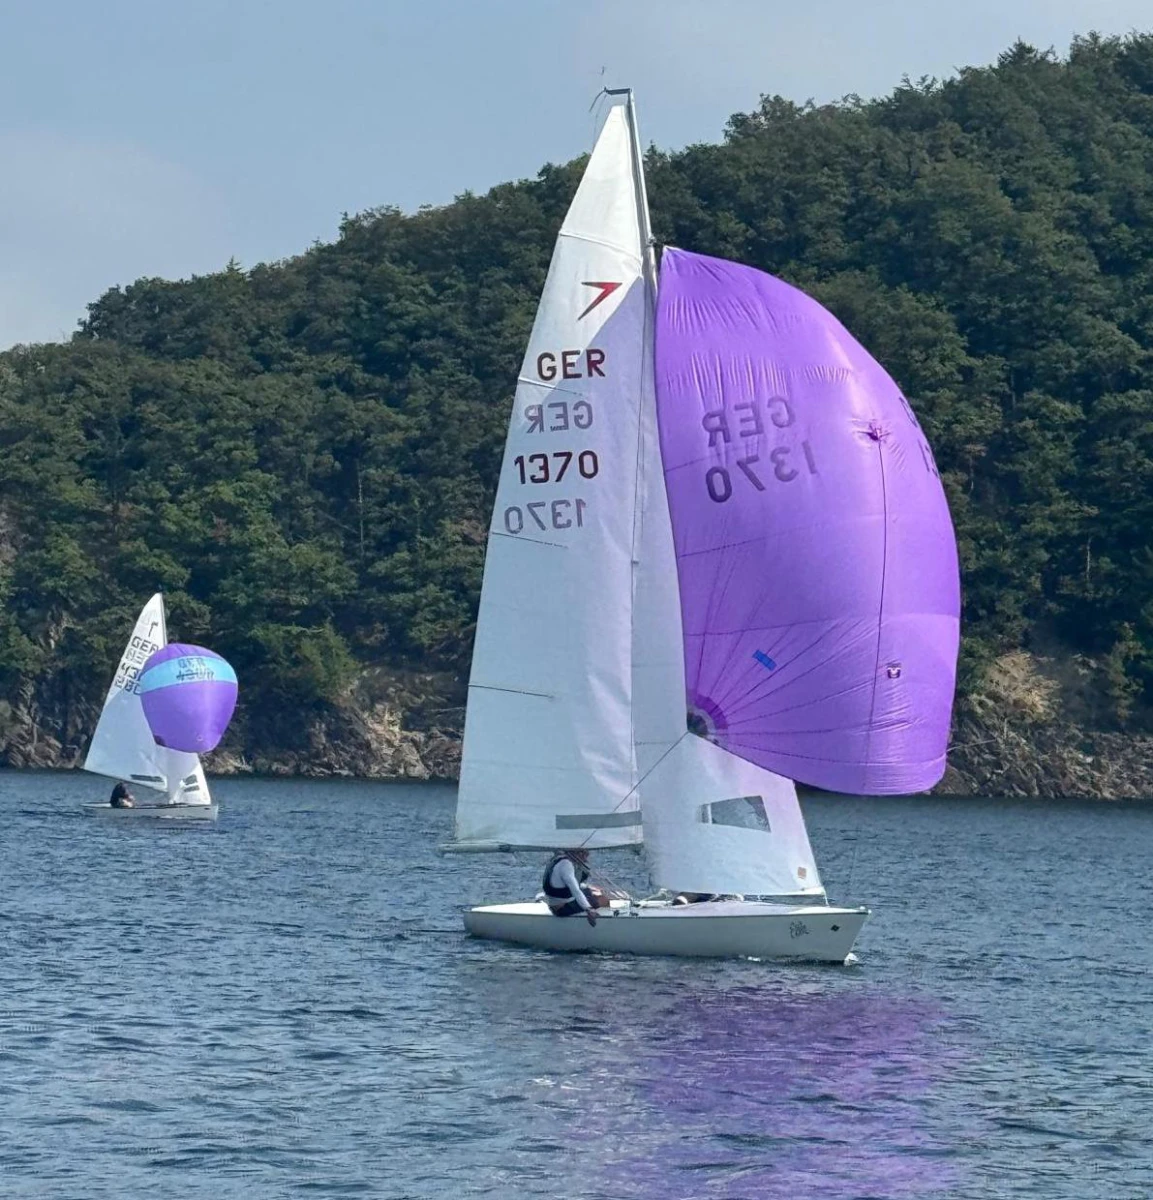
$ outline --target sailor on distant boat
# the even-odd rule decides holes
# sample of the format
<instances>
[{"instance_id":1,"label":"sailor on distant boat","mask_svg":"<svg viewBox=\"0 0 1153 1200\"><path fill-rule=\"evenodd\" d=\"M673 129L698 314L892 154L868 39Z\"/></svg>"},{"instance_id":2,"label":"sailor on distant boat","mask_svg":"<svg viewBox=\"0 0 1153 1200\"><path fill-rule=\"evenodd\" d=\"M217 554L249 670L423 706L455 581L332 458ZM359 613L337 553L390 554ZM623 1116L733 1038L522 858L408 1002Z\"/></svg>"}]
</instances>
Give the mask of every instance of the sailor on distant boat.
<instances>
[{"instance_id":1,"label":"sailor on distant boat","mask_svg":"<svg viewBox=\"0 0 1153 1200\"><path fill-rule=\"evenodd\" d=\"M135 807L135 801L125 782L121 781L115 785L112 791L110 799L110 805L115 808L130 808Z\"/></svg>"},{"instance_id":2,"label":"sailor on distant boat","mask_svg":"<svg viewBox=\"0 0 1153 1200\"><path fill-rule=\"evenodd\" d=\"M558 851L549 862L544 871L542 886L546 901L553 915L560 917L574 916L583 912L590 925L595 925L597 918L596 908L608 906L608 901L601 890L594 885L584 885L590 874L588 863L588 851L582 848L572 850Z\"/></svg>"}]
</instances>

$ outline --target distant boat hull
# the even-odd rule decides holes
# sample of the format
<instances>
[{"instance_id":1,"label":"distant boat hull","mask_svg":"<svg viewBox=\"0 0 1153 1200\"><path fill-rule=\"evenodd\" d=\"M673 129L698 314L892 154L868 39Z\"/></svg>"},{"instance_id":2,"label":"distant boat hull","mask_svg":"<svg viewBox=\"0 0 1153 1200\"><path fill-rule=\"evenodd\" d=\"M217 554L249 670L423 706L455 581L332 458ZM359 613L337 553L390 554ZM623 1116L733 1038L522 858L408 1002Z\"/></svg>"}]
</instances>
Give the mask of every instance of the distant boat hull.
<instances>
[{"instance_id":1,"label":"distant boat hull","mask_svg":"<svg viewBox=\"0 0 1153 1200\"><path fill-rule=\"evenodd\" d=\"M837 908L820 905L793 906L749 901L710 901L681 907L663 903L632 904L615 901L611 910L602 910L595 928L582 917L556 918L542 901L474 907L464 914L465 929L473 936L555 951L596 951L645 955L714 958L746 958L845 963L870 910L864 908Z\"/></svg>"},{"instance_id":2,"label":"distant boat hull","mask_svg":"<svg viewBox=\"0 0 1153 1200\"><path fill-rule=\"evenodd\" d=\"M105 818L126 819L147 819L215 821L218 814L218 804L170 804L138 805L130 808L113 807L109 804L93 805L84 805L84 813L89 816Z\"/></svg>"}]
</instances>

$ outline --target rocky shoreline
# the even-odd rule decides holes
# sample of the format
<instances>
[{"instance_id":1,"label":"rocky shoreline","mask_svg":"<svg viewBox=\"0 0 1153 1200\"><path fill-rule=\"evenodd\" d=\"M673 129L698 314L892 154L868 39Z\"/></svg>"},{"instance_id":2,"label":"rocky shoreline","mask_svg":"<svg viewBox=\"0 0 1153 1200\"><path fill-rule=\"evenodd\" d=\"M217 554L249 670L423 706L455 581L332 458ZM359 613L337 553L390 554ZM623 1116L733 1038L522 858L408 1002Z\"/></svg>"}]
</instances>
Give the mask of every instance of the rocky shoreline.
<instances>
[{"instance_id":1,"label":"rocky shoreline","mask_svg":"<svg viewBox=\"0 0 1153 1200\"><path fill-rule=\"evenodd\" d=\"M946 774L934 790L934 794L1127 800L1153 798L1153 736L1149 732L1149 713L1131 713L1128 728L1121 729L1107 667L1091 659L1054 652L1047 654L1018 651L1002 655L984 670L979 687L957 703Z\"/></svg>"},{"instance_id":2,"label":"rocky shoreline","mask_svg":"<svg viewBox=\"0 0 1153 1200\"><path fill-rule=\"evenodd\" d=\"M1095 731L1067 722L1037 724L983 723L972 718L963 718L953 726L958 745L951 751L945 776L933 790L937 795L970 795L1016 797L1087 798L1111 801L1153 798L1153 739L1150 735Z\"/></svg>"},{"instance_id":3,"label":"rocky shoreline","mask_svg":"<svg viewBox=\"0 0 1153 1200\"><path fill-rule=\"evenodd\" d=\"M934 794L1120 800L1153 798L1153 734L1109 728L1093 715L1099 710L1095 664L1052 659L1019 652L999 659L987 673L981 690L958 703L947 770ZM363 675L344 703L311 712L252 716L235 726L225 744L204 761L210 775L455 781L459 771L464 695L463 681L449 676L377 669ZM0 765L16 768L79 768L98 714L94 705L67 706L45 704L25 692L14 702L0 702Z\"/></svg>"}]
</instances>

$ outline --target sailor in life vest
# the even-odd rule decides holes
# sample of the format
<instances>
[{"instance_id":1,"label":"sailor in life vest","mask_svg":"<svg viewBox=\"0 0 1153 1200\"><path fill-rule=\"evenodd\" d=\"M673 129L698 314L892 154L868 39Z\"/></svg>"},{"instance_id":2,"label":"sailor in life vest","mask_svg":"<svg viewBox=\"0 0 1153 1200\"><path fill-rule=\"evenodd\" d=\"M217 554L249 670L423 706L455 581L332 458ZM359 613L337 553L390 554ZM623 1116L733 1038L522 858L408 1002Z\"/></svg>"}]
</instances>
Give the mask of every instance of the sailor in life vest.
<instances>
[{"instance_id":1,"label":"sailor in life vest","mask_svg":"<svg viewBox=\"0 0 1153 1200\"><path fill-rule=\"evenodd\" d=\"M112 807L119 808L128 808L135 807L135 801L126 783L120 780L115 786L112 791L109 803Z\"/></svg>"},{"instance_id":2,"label":"sailor in life vest","mask_svg":"<svg viewBox=\"0 0 1153 1200\"><path fill-rule=\"evenodd\" d=\"M574 916L584 913L589 924L595 926L597 918L596 908L608 907L608 899L601 890L594 885L584 884L589 876L588 851L582 848L559 851L552 857L544 871L542 888L545 900L554 916L562 917Z\"/></svg>"}]
</instances>

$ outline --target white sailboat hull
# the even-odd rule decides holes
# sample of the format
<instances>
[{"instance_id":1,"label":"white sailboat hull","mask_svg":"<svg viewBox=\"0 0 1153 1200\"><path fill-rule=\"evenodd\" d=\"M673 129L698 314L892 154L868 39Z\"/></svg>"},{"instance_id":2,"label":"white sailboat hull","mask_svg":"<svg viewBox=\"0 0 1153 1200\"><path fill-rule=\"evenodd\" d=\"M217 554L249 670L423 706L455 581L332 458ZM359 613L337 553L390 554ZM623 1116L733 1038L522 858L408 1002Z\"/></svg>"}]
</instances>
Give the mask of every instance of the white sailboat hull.
<instances>
[{"instance_id":1,"label":"white sailboat hull","mask_svg":"<svg viewBox=\"0 0 1153 1200\"><path fill-rule=\"evenodd\" d=\"M90 805L83 806L83 811L89 816L122 820L144 820L149 819L213 821L217 819L218 807L216 803L206 804L158 804L150 805L138 803L135 807L128 808L114 807L110 804Z\"/></svg>"},{"instance_id":2,"label":"white sailboat hull","mask_svg":"<svg viewBox=\"0 0 1153 1200\"><path fill-rule=\"evenodd\" d=\"M611 910L601 910L596 926L590 926L584 917L556 918L542 901L475 907L464 914L465 929L474 936L555 951L596 951L646 955L715 958L750 958L845 963L870 910L863 908L837 908L820 905L795 906L747 901L712 901L679 907L662 903L634 905L615 901Z\"/></svg>"}]
</instances>

